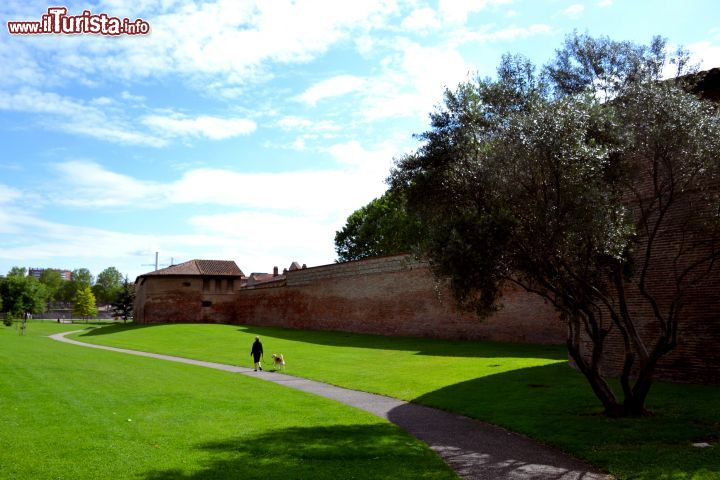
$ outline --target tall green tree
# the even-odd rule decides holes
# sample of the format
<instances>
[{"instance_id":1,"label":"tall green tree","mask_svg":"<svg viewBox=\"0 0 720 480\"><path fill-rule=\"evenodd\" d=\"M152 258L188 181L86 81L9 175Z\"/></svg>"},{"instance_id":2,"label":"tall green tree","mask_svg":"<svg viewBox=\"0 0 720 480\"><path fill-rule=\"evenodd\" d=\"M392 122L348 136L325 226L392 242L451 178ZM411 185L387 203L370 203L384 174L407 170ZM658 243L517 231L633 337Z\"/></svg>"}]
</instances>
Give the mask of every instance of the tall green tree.
<instances>
[{"instance_id":1,"label":"tall green tree","mask_svg":"<svg viewBox=\"0 0 720 480\"><path fill-rule=\"evenodd\" d=\"M134 284L129 282L127 276L126 276L121 287L112 303L112 309L113 315L123 319L125 323L130 317L131 319L133 311L135 298L135 291Z\"/></svg>"},{"instance_id":2,"label":"tall green tree","mask_svg":"<svg viewBox=\"0 0 720 480\"><path fill-rule=\"evenodd\" d=\"M683 75L688 58L681 52L671 56L659 37L647 46L573 34L541 72L524 57L504 56L496 80L481 79L445 93L445 105L431 115L432 129L419 136L425 143L414 153L399 160L391 176L392 188L406 192L409 210L421 218L427 232L421 246L436 274L450 278L453 292L460 302L486 315L496 308L504 286L513 283L547 299L568 323L568 352L604 406L607 415L643 415L657 361L678 345L678 322L693 286L716 267L720 258L720 229L718 225L720 166L720 118L717 108L689 93ZM621 379L622 401L601 373L607 337L612 330L620 334L624 357ZM661 78L668 61L679 67L675 81ZM631 304L652 314L642 319Z\"/></svg>"},{"instance_id":3,"label":"tall green tree","mask_svg":"<svg viewBox=\"0 0 720 480\"><path fill-rule=\"evenodd\" d=\"M90 317L95 317L97 314L96 301L90 287L86 285L82 285L78 290L74 298L73 314L85 319L86 320Z\"/></svg>"},{"instance_id":4,"label":"tall green tree","mask_svg":"<svg viewBox=\"0 0 720 480\"><path fill-rule=\"evenodd\" d=\"M81 268L72 270L71 279L74 284L78 286L85 286L92 287L94 278L90 271L86 268Z\"/></svg>"},{"instance_id":5,"label":"tall green tree","mask_svg":"<svg viewBox=\"0 0 720 480\"><path fill-rule=\"evenodd\" d=\"M46 307L48 297L48 293L44 285L39 282L33 277L17 275L9 275L0 282L0 295L3 299L3 305L4 311L11 313L14 317L20 317L27 313L36 314L44 312Z\"/></svg>"},{"instance_id":6,"label":"tall green tree","mask_svg":"<svg viewBox=\"0 0 720 480\"><path fill-rule=\"evenodd\" d=\"M416 244L421 230L421 225L418 219L411 216L407 213L405 205L406 201L402 191L388 191L384 195L352 213L348 218L346 224L342 230L336 232L335 243L339 261L357 260L370 257L410 252Z\"/></svg>"},{"instance_id":7,"label":"tall green tree","mask_svg":"<svg viewBox=\"0 0 720 480\"><path fill-rule=\"evenodd\" d=\"M108 304L113 301L122 287L123 277L121 273L114 267L109 267L98 274L95 284L92 286L92 290L97 300L102 304Z\"/></svg>"},{"instance_id":8,"label":"tall green tree","mask_svg":"<svg viewBox=\"0 0 720 480\"><path fill-rule=\"evenodd\" d=\"M40 275L39 280L46 288L49 300L60 300L61 290L64 281L58 271L51 269L45 269Z\"/></svg>"},{"instance_id":9,"label":"tall green tree","mask_svg":"<svg viewBox=\"0 0 720 480\"><path fill-rule=\"evenodd\" d=\"M70 280L63 283L62 289L59 295L62 297L62 301L69 302L73 302L76 295L82 288L86 286L89 288L93 285L93 277L90 271L86 268L80 268L72 271Z\"/></svg>"},{"instance_id":10,"label":"tall green tree","mask_svg":"<svg viewBox=\"0 0 720 480\"><path fill-rule=\"evenodd\" d=\"M7 277L16 276L18 276L23 277L27 275L27 269L26 269L22 267L15 266L11 268L11 270L7 273Z\"/></svg>"}]
</instances>

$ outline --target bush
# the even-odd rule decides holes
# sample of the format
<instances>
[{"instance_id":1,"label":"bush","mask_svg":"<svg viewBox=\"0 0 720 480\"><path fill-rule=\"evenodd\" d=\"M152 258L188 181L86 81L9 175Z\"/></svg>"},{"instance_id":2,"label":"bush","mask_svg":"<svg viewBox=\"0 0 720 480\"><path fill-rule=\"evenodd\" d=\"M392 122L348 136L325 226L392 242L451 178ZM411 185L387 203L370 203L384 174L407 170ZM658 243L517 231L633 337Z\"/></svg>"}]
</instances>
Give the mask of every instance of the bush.
<instances>
[{"instance_id":1,"label":"bush","mask_svg":"<svg viewBox=\"0 0 720 480\"><path fill-rule=\"evenodd\" d=\"M17 319L12 315L12 313L7 311L3 317L3 324L6 326L12 326L13 322Z\"/></svg>"}]
</instances>

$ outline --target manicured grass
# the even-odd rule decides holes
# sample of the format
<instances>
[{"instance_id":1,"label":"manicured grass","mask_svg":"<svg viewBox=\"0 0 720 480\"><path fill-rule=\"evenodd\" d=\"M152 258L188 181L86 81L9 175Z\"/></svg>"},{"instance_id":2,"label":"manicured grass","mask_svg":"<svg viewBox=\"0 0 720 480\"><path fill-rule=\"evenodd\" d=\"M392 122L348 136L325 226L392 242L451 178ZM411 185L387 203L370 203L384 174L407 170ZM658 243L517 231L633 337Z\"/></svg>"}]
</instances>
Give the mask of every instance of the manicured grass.
<instances>
[{"instance_id":1,"label":"manicured grass","mask_svg":"<svg viewBox=\"0 0 720 480\"><path fill-rule=\"evenodd\" d=\"M403 478L457 478L438 457L423 444L386 421L335 402L237 374L63 344L47 338L50 333L78 329L77 325L29 322L28 334L22 338L14 328L0 327L0 479L88 479L107 478L178 479L359 478L390 479Z\"/></svg>"},{"instance_id":2,"label":"manicured grass","mask_svg":"<svg viewBox=\"0 0 720 480\"><path fill-rule=\"evenodd\" d=\"M656 383L651 393L648 405L655 415L646 418L608 419L600 415L600 406L581 375L566 365L564 347L540 346L383 337L332 332L318 332L225 325L171 325L106 327L78 336L85 341L247 366L251 366L249 352L253 337L261 335L268 359L271 352L283 353L287 361L287 373L357 389L384 394L461 413L506 427L562 449L623 479L720 479L720 456L717 443L720 432L720 387ZM706 449L691 447L691 441L709 440L716 445Z\"/></svg>"}]
</instances>

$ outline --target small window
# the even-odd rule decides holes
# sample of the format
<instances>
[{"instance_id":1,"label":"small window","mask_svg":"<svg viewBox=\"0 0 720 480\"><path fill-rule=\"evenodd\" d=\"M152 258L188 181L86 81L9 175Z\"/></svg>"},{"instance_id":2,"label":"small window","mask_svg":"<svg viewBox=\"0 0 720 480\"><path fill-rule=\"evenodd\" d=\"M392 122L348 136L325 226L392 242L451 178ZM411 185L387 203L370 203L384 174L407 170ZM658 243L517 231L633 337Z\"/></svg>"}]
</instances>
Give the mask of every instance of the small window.
<instances>
[{"instance_id":1,"label":"small window","mask_svg":"<svg viewBox=\"0 0 720 480\"><path fill-rule=\"evenodd\" d=\"M212 306L212 302L210 301L202 301L202 307L210 307Z\"/></svg>"},{"instance_id":2,"label":"small window","mask_svg":"<svg viewBox=\"0 0 720 480\"><path fill-rule=\"evenodd\" d=\"M203 279L203 291L209 291L210 287L210 280L208 279Z\"/></svg>"},{"instance_id":3,"label":"small window","mask_svg":"<svg viewBox=\"0 0 720 480\"><path fill-rule=\"evenodd\" d=\"M189 287L191 286L191 282L187 281L183 282L182 281L182 286L185 287Z\"/></svg>"},{"instance_id":4,"label":"small window","mask_svg":"<svg viewBox=\"0 0 720 480\"><path fill-rule=\"evenodd\" d=\"M222 289L222 280L220 279L215 279L215 290L216 292L220 292Z\"/></svg>"}]
</instances>

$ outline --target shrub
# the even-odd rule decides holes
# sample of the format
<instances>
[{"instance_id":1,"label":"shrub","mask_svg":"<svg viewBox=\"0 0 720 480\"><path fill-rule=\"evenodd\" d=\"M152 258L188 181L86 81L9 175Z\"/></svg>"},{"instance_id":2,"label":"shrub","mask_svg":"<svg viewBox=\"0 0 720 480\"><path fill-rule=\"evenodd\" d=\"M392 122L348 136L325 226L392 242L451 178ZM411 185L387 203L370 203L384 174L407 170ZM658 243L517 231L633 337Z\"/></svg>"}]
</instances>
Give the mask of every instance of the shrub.
<instances>
[{"instance_id":1,"label":"shrub","mask_svg":"<svg viewBox=\"0 0 720 480\"><path fill-rule=\"evenodd\" d=\"M7 311L3 317L3 324L6 326L12 326L13 322L17 319L12 315L12 313Z\"/></svg>"}]
</instances>

